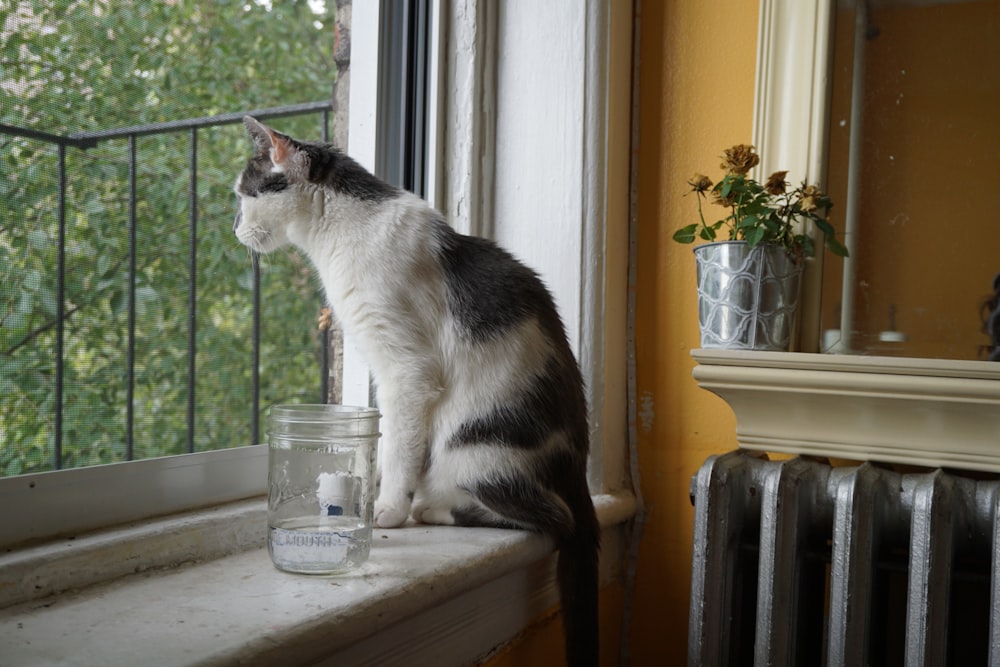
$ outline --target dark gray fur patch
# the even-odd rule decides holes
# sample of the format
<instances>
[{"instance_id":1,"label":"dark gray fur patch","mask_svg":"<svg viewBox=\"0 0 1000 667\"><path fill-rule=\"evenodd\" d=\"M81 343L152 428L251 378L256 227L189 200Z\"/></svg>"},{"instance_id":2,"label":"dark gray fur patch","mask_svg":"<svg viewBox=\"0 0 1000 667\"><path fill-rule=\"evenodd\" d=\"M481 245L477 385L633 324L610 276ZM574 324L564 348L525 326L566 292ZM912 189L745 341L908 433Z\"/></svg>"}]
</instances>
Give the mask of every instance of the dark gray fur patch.
<instances>
[{"instance_id":1,"label":"dark gray fur patch","mask_svg":"<svg viewBox=\"0 0 1000 667\"><path fill-rule=\"evenodd\" d=\"M489 510L503 518L499 520L477 507L465 507L452 510L457 525L474 525L510 528L525 528L551 534L558 542L573 531L574 519L568 512L567 506L557 500L554 494L545 490L532 480L522 476L502 479L484 479L471 488L466 490Z\"/></svg>"},{"instance_id":2,"label":"dark gray fur patch","mask_svg":"<svg viewBox=\"0 0 1000 667\"><path fill-rule=\"evenodd\" d=\"M334 190L360 200L376 203L395 198L400 194L400 190L376 177L351 158L330 144L305 143L297 142L298 147L309 156L309 182L329 187Z\"/></svg>"},{"instance_id":3,"label":"dark gray fur patch","mask_svg":"<svg viewBox=\"0 0 1000 667\"><path fill-rule=\"evenodd\" d=\"M540 448L555 431L564 430L568 437L578 426L577 422L582 409L582 397L577 397L573 385L574 378L553 358L527 388L511 401L497 407L487 415L473 419L462 424L449 439L449 447L459 447L478 444L490 444L516 448L533 449Z\"/></svg>"},{"instance_id":4,"label":"dark gray fur patch","mask_svg":"<svg viewBox=\"0 0 1000 667\"><path fill-rule=\"evenodd\" d=\"M282 173L272 173L270 159L263 155L256 155L248 161L239 183L239 191L242 196L255 197L265 194L279 192L287 189L289 184L286 175Z\"/></svg>"},{"instance_id":5,"label":"dark gray fur patch","mask_svg":"<svg viewBox=\"0 0 1000 667\"><path fill-rule=\"evenodd\" d=\"M532 317L537 317L545 332L555 340L565 340L565 334L551 295L535 272L522 264L509 253L490 240L458 234L442 220L437 220L434 229L447 284L450 309L458 321L476 341L485 341L498 337L514 326Z\"/></svg>"}]
</instances>

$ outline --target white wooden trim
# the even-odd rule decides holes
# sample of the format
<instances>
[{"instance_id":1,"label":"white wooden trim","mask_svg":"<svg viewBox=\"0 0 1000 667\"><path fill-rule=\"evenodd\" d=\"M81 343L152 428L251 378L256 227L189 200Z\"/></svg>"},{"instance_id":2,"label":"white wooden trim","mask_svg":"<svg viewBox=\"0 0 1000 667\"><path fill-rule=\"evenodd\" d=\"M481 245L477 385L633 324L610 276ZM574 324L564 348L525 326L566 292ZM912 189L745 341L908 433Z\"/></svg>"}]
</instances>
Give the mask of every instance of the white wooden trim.
<instances>
[{"instance_id":1,"label":"white wooden trim","mask_svg":"<svg viewBox=\"0 0 1000 667\"><path fill-rule=\"evenodd\" d=\"M375 531L370 559L358 572L332 577L290 575L273 569L263 546L265 501L259 498L228 509L163 520L0 556L0 582L17 582L0 590L0 639L6 667L64 661L109 666L149 663L177 665L238 664L271 665L468 665L507 640L557 602L551 540L525 531L427 526ZM625 494L594 497L602 529L601 581L617 580L626 545L621 525L635 513L635 498ZM182 552L189 567L163 569L159 551ZM219 550L229 555L213 560L205 556ZM164 628L183 631L183 643ZM105 580L109 585L78 588Z\"/></svg>"},{"instance_id":2,"label":"white wooden trim","mask_svg":"<svg viewBox=\"0 0 1000 667\"><path fill-rule=\"evenodd\" d=\"M447 15L441 23L447 26L445 87L443 91L445 112L444 163L441 168L445 175L440 209L453 227L460 233L492 237L492 210L494 175L496 104L496 21L497 3L490 0L455 0L447 4Z\"/></svg>"},{"instance_id":3,"label":"white wooden trim","mask_svg":"<svg viewBox=\"0 0 1000 667\"><path fill-rule=\"evenodd\" d=\"M587 16L589 3L567 2L538 3L531 0L510 0L498 4L495 181L492 215L494 239L539 273L555 298L573 349L580 354L582 276L581 272L582 230L587 194L584 190L586 113Z\"/></svg>"},{"instance_id":4,"label":"white wooden trim","mask_svg":"<svg viewBox=\"0 0 1000 667\"><path fill-rule=\"evenodd\" d=\"M581 141L583 145L580 188L583 198L581 225L579 328L579 362L585 378L590 412L590 432L592 443L589 465L590 485L594 488L601 488L605 463L605 453L602 447L606 400L604 356L606 317L606 276L607 272L605 226L608 196L607 144L609 48L610 1L588 2L585 18L585 48L584 109Z\"/></svg>"},{"instance_id":5,"label":"white wooden trim","mask_svg":"<svg viewBox=\"0 0 1000 667\"><path fill-rule=\"evenodd\" d=\"M444 6L444 0L433 0L430 4L430 30L428 50L427 130L426 135L427 147L425 161L426 189L426 199L431 206L441 211L443 199L443 154L446 129L444 122L444 94L446 83L446 40Z\"/></svg>"},{"instance_id":6,"label":"white wooden trim","mask_svg":"<svg viewBox=\"0 0 1000 667\"><path fill-rule=\"evenodd\" d=\"M494 238L542 276L555 298L587 383L592 433L591 484L594 491L625 486L627 273L629 126L632 0L590 0L586 2L558 2L457 0L448 7L447 85L444 213L458 231Z\"/></svg>"},{"instance_id":7,"label":"white wooden trim","mask_svg":"<svg viewBox=\"0 0 1000 667\"><path fill-rule=\"evenodd\" d=\"M826 144L832 37L832 14L835 4L834 0L761 0L758 43L755 110L753 140L761 156L760 171L766 174L779 169L789 170L789 180L795 182L804 179L819 181L825 176Z\"/></svg>"},{"instance_id":8,"label":"white wooden trim","mask_svg":"<svg viewBox=\"0 0 1000 667\"><path fill-rule=\"evenodd\" d=\"M360 2L352 4L351 43L350 109L347 153L368 170L374 172L377 152L376 136L377 130L378 81L379 63L379 14L380 2Z\"/></svg>"},{"instance_id":9,"label":"white wooden trim","mask_svg":"<svg viewBox=\"0 0 1000 667\"><path fill-rule=\"evenodd\" d=\"M597 491L627 487L625 446L627 442L627 373L626 369L628 252L630 105L632 18L632 0L602 0L589 3L586 16L586 71L584 89L583 159L581 181L584 203L581 224L579 358L587 385L592 445L589 471L591 488Z\"/></svg>"},{"instance_id":10,"label":"white wooden trim","mask_svg":"<svg viewBox=\"0 0 1000 667\"><path fill-rule=\"evenodd\" d=\"M1000 365L981 362L809 354L695 350L692 354L699 364L692 373L700 386L722 397L736 412L737 439L741 448L857 460L868 460L1000 472Z\"/></svg>"},{"instance_id":11,"label":"white wooden trim","mask_svg":"<svg viewBox=\"0 0 1000 667\"><path fill-rule=\"evenodd\" d=\"M65 538L14 549L0 556L0 609L25 602L38 600L118 580L141 571L175 568L178 564L212 561L264 545L267 522L267 498L259 495L253 498L188 512L138 521L83 535L72 534Z\"/></svg>"},{"instance_id":12,"label":"white wooden trim","mask_svg":"<svg viewBox=\"0 0 1000 667\"><path fill-rule=\"evenodd\" d=\"M352 3L351 43L351 64L349 113L348 154L370 171L374 173L377 153L377 119L379 80L379 37L380 1ZM347 405L368 406L372 403L371 396L370 368L359 353L353 340L345 333L343 346L342 402Z\"/></svg>"},{"instance_id":13,"label":"white wooden trim","mask_svg":"<svg viewBox=\"0 0 1000 667\"><path fill-rule=\"evenodd\" d=\"M803 180L823 186L826 179L827 134L832 63L832 26L835 0L761 0L760 7L753 142L761 156L760 173L764 176L778 170L789 170L789 182L797 183ZM803 295L800 311L799 349L808 352L818 351L820 332L820 303L823 252L817 252L817 257L807 262L803 283Z\"/></svg>"},{"instance_id":14,"label":"white wooden trim","mask_svg":"<svg viewBox=\"0 0 1000 667\"><path fill-rule=\"evenodd\" d=\"M0 527L0 547L58 535L72 535L105 526L134 521L162 514L224 503L265 493L267 476L267 445L244 447L0 478Z\"/></svg>"}]
</instances>

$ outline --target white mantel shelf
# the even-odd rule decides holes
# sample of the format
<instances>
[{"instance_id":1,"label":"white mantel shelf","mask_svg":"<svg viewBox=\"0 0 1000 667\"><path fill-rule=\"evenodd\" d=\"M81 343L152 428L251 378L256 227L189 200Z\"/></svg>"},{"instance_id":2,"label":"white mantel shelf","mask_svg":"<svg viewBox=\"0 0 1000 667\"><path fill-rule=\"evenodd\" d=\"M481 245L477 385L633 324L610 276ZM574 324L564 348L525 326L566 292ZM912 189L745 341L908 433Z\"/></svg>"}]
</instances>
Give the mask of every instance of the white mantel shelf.
<instances>
[{"instance_id":1,"label":"white mantel shelf","mask_svg":"<svg viewBox=\"0 0 1000 667\"><path fill-rule=\"evenodd\" d=\"M692 355L698 364L692 373L699 386L720 396L733 408L737 421L737 441L744 449L935 467L1000 472L1000 363L927 359L717 350L693 350Z\"/></svg>"}]
</instances>

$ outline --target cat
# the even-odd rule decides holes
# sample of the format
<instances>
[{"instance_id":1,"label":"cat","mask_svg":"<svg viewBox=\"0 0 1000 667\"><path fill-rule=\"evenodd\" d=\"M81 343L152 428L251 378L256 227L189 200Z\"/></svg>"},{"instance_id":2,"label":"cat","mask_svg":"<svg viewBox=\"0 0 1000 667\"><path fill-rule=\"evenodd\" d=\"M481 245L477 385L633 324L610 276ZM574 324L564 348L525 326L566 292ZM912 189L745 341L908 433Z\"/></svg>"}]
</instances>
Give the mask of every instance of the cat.
<instances>
[{"instance_id":1,"label":"cat","mask_svg":"<svg viewBox=\"0 0 1000 667\"><path fill-rule=\"evenodd\" d=\"M290 243L302 250L315 265L331 308L372 370L383 433L378 458L380 485L375 505L375 523L382 528L401 527L410 517L422 523L526 529L552 536L558 550L557 579L564 614L567 662L572 665L597 664L599 528L587 484L588 422L582 378L552 297L536 273L492 241L455 232L438 212L417 196L380 180L332 145L296 140L246 116L243 120L256 149L234 187L240 203L233 228L238 240L255 252L268 253Z\"/></svg>"}]
</instances>

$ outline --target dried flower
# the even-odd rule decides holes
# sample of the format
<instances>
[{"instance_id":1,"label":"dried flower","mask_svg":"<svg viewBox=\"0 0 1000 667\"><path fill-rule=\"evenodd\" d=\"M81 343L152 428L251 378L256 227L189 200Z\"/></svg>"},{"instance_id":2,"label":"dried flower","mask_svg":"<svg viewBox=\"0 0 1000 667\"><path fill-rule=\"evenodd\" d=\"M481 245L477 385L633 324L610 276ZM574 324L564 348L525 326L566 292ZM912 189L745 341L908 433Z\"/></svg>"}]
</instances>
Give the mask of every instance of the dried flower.
<instances>
[{"instance_id":1,"label":"dried flower","mask_svg":"<svg viewBox=\"0 0 1000 667\"><path fill-rule=\"evenodd\" d=\"M819 207L819 200L825 196L818 187L811 185L807 185L802 188L802 197L799 204L800 208L803 212L815 212Z\"/></svg>"},{"instance_id":2,"label":"dried flower","mask_svg":"<svg viewBox=\"0 0 1000 667\"><path fill-rule=\"evenodd\" d=\"M787 182L785 181L788 171L777 171L770 175L764 187L768 194L775 196L778 196L786 193Z\"/></svg>"},{"instance_id":3,"label":"dried flower","mask_svg":"<svg viewBox=\"0 0 1000 667\"><path fill-rule=\"evenodd\" d=\"M790 190L787 181L787 171L777 171L771 174L763 185L749 176L748 172L761 161L752 145L740 144L725 150L721 167L727 174L717 183L713 184L707 176L697 173L687 182L696 196L700 222L688 225L676 231L673 238L681 243L692 243L697 239L714 241L723 227L730 240L744 240L752 247L764 243L780 244L793 256L799 259L814 254L814 242L809 230L799 224L808 221L824 235L826 246L835 254L847 257L847 249L835 239L835 231L824 216L832 206L829 199L817 186L804 183ZM726 216L710 225L705 221L702 199L710 198L713 203L728 209Z\"/></svg>"},{"instance_id":4,"label":"dried flower","mask_svg":"<svg viewBox=\"0 0 1000 667\"><path fill-rule=\"evenodd\" d=\"M714 183L706 176L696 172L693 177L688 182L694 192L703 193L710 189Z\"/></svg>"},{"instance_id":5,"label":"dried flower","mask_svg":"<svg viewBox=\"0 0 1000 667\"><path fill-rule=\"evenodd\" d=\"M720 167L730 174L734 174L745 175L754 167L759 163L759 157L755 152L754 146L745 144L740 144L725 150L723 156L724 161Z\"/></svg>"}]
</instances>

